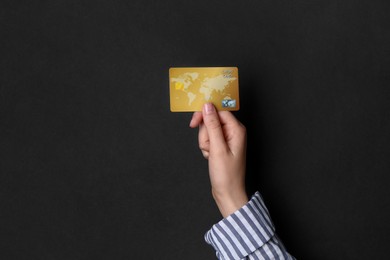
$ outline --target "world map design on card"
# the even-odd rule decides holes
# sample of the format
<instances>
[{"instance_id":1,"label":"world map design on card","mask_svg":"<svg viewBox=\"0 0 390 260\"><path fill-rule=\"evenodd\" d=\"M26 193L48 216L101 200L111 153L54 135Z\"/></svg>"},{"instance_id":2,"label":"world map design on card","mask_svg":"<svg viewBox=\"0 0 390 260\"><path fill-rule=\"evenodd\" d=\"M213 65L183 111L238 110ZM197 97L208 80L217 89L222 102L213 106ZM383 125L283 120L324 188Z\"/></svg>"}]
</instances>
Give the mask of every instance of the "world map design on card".
<instances>
[{"instance_id":1,"label":"world map design on card","mask_svg":"<svg viewBox=\"0 0 390 260\"><path fill-rule=\"evenodd\" d=\"M239 110L238 67L189 67L187 68L170 68L169 72L170 90L170 108L172 112L184 112L201 111L203 104L210 102L214 104L218 110L225 110L234 111Z\"/></svg>"}]
</instances>

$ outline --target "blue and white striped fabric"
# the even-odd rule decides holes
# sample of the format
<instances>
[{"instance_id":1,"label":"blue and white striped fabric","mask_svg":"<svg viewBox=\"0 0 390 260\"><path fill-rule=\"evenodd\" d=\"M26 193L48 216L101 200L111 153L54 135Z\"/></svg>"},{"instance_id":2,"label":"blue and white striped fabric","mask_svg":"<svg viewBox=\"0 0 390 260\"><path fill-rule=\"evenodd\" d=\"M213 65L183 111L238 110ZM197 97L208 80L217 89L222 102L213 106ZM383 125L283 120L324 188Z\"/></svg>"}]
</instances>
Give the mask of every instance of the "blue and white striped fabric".
<instances>
[{"instance_id":1,"label":"blue and white striped fabric","mask_svg":"<svg viewBox=\"0 0 390 260\"><path fill-rule=\"evenodd\" d=\"M205 235L205 239L207 243L214 247L218 259L223 260L260 259L296 259L287 252L279 238L276 236L274 226L270 218L269 212L264 203L259 192L256 192L248 203L240 209L234 213L213 226Z\"/></svg>"}]
</instances>

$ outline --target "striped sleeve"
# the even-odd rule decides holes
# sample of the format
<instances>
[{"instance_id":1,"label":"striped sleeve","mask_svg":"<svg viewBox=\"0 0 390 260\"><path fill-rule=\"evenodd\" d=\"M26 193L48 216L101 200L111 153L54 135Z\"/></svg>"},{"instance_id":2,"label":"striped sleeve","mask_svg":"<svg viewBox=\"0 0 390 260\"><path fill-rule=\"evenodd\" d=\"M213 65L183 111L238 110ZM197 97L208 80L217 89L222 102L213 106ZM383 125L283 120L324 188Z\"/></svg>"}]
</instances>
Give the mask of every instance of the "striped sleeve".
<instances>
[{"instance_id":1,"label":"striped sleeve","mask_svg":"<svg viewBox=\"0 0 390 260\"><path fill-rule=\"evenodd\" d=\"M259 192L256 192L248 203L240 209L216 224L205 234L205 241L212 246L216 251L217 258L221 260L260 259L294 259L285 249L282 243L275 234L275 229L270 217L268 210L263 201Z\"/></svg>"}]
</instances>

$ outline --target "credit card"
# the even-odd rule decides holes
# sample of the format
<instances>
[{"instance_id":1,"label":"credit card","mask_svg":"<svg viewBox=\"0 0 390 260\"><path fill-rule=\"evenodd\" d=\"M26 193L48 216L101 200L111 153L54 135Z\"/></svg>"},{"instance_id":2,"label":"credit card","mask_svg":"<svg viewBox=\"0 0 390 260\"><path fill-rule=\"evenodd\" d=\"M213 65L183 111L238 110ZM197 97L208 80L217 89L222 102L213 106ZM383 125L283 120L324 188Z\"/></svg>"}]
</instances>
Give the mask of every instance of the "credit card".
<instances>
[{"instance_id":1,"label":"credit card","mask_svg":"<svg viewBox=\"0 0 390 260\"><path fill-rule=\"evenodd\" d=\"M178 67L169 69L170 93L170 110L173 112L186 112L201 111L203 104L210 102L214 104L218 111L224 110L233 111L239 110L240 105L239 100L238 67Z\"/></svg>"}]
</instances>

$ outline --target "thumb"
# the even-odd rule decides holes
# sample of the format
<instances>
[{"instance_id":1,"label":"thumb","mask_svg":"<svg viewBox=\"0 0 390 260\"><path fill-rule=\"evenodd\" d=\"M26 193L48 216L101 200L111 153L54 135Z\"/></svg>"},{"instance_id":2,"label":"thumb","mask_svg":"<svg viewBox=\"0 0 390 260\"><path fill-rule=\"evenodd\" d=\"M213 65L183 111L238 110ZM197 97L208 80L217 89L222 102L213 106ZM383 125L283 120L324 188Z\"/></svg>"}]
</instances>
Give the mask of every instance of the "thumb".
<instances>
[{"instance_id":1,"label":"thumb","mask_svg":"<svg viewBox=\"0 0 390 260\"><path fill-rule=\"evenodd\" d=\"M210 146L210 152L211 154L215 152L221 151L223 152L228 150L228 146L225 139L221 123L217 111L212 103L207 103L203 106L202 115L203 113L203 119L204 125L205 125L209 136Z\"/></svg>"}]
</instances>

